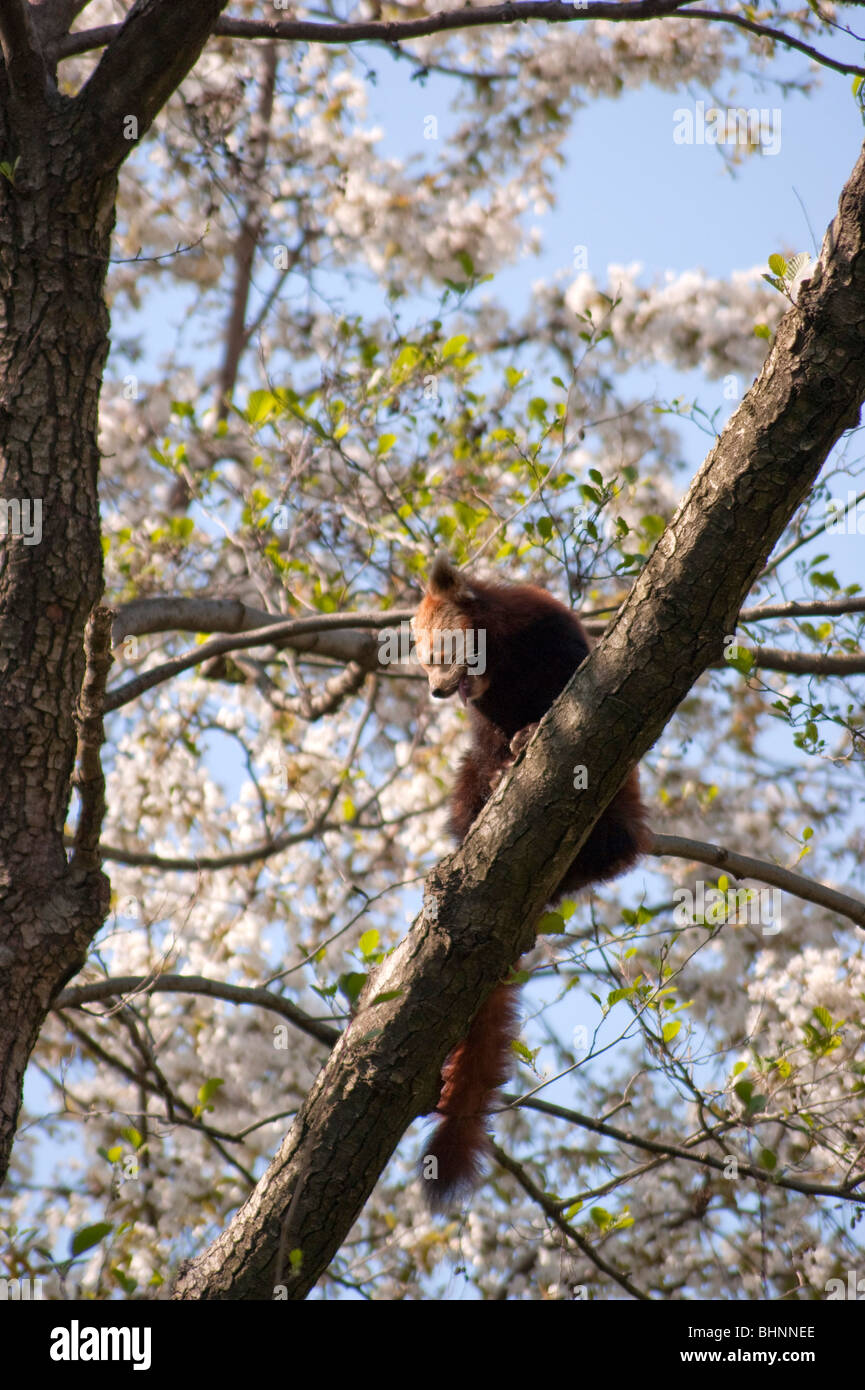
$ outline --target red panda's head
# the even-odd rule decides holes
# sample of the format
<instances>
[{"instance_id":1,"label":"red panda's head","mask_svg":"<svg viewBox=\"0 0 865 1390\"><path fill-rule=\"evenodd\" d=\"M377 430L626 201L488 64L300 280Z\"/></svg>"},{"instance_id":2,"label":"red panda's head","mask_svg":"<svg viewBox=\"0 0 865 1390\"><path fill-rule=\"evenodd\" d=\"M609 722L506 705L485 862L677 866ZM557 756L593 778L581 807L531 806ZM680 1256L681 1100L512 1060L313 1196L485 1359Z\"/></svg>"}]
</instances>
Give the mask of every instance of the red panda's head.
<instances>
[{"instance_id":1,"label":"red panda's head","mask_svg":"<svg viewBox=\"0 0 865 1390\"><path fill-rule=\"evenodd\" d=\"M427 591L412 621L417 656L428 678L430 693L436 698L446 698L458 692L464 703L480 698L489 687L489 678L486 674L486 633L472 622L472 611L477 595L471 584L456 571L447 555L440 552L433 561L428 580Z\"/></svg>"}]
</instances>

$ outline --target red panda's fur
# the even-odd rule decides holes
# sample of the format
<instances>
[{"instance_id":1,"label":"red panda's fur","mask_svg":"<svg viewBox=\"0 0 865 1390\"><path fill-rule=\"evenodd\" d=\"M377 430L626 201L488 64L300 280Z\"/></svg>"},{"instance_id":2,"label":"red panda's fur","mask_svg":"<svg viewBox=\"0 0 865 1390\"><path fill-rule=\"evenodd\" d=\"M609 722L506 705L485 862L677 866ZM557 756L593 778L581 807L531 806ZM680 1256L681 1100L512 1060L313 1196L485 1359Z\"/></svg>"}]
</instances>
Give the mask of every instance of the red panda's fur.
<instances>
[{"instance_id":1,"label":"red panda's fur","mask_svg":"<svg viewBox=\"0 0 865 1390\"><path fill-rule=\"evenodd\" d=\"M451 830L462 841L504 772L589 651L589 639L575 614L546 591L534 586L493 583L460 577L445 555L435 557L426 592L413 622L418 655L427 673L432 694L442 698L458 692L470 711L471 745L461 761L451 801ZM437 1160L426 1189L433 1208L441 1206L476 1183L488 1145L487 1121L494 1093L507 1077L517 1022L517 989L501 984L481 1005L464 1040L451 1052L444 1066L437 1113L441 1118L426 1155ZM647 848L650 838L635 769L593 828L559 885L553 902L590 884L611 879L631 868ZM449 663L433 650L433 637L442 631L484 632L486 670L475 674L457 650Z\"/></svg>"}]
</instances>

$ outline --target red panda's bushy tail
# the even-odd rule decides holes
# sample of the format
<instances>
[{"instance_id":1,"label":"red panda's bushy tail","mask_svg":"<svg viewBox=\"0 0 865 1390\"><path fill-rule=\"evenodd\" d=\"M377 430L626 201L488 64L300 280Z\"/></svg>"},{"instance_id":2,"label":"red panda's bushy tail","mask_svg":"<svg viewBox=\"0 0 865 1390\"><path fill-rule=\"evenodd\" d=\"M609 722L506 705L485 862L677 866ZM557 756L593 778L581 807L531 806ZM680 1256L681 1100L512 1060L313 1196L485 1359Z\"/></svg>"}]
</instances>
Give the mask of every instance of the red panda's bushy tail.
<instances>
[{"instance_id":1,"label":"red panda's bushy tail","mask_svg":"<svg viewBox=\"0 0 865 1390\"><path fill-rule=\"evenodd\" d=\"M493 1095L510 1073L511 1041L518 1032L518 987L503 984L493 991L475 1015L467 1035L448 1056L442 1072L443 1084L436 1113L441 1117L423 1161L428 1200L433 1210L442 1208L455 1196L473 1187L481 1174L482 1160L489 1147L487 1121Z\"/></svg>"}]
</instances>

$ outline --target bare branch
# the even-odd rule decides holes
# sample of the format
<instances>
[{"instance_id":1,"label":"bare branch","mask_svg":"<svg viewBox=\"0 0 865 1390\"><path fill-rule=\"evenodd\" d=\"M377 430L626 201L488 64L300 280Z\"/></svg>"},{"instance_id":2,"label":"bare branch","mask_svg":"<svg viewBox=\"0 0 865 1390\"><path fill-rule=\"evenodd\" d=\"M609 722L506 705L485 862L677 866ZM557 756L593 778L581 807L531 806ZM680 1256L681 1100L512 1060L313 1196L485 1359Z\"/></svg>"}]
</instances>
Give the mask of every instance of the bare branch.
<instances>
[{"instance_id":1,"label":"bare branch","mask_svg":"<svg viewBox=\"0 0 865 1390\"><path fill-rule=\"evenodd\" d=\"M277 614L245 604L239 600L176 596L139 599L118 607L112 631L112 642L115 647L121 644L127 636L167 631L215 632L245 632L287 622L284 614ZM380 612L366 612L322 615L321 631L334 631L332 619L337 621L337 627L349 627L381 629L410 621L415 609L394 609ZM346 650L327 654L346 660L358 659L356 648L349 645ZM339 621L351 618L351 623Z\"/></svg>"},{"instance_id":2,"label":"bare branch","mask_svg":"<svg viewBox=\"0 0 865 1390\"><path fill-rule=\"evenodd\" d=\"M519 1097L505 1096L507 1101L521 1108L530 1108L561 1119L630 1147L724 1172L729 1161L703 1151L696 1152L694 1146L708 1142L714 1138L712 1134L696 1136L685 1146L650 1139L618 1128L565 1107L533 1098L521 1101ZM737 1175L751 1178L761 1183L813 1195L826 1196L859 1203L863 1202L863 1194L857 1191L865 1181L865 1172L857 1174L848 1181L838 1184L824 1184L774 1175L767 1170L746 1163L737 1157Z\"/></svg>"},{"instance_id":3,"label":"bare branch","mask_svg":"<svg viewBox=\"0 0 865 1390\"><path fill-rule=\"evenodd\" d=\"M611 1264L581 1235L562 1216L557 1204L530 1179L524 1168L496 1144L492 1144L492 1152L497 1162L515 1177L524 1190L540 1207L548 1218L581 1252L592 1264L634 1298L643 1301L654 1301L624 1274Z\"/></svg>"},{"instance_id":4,"label":"bare branch","mask_svg":"<svg viewBox=\"0 0 865 1390\"><path fill-rule=\"evenodd\" d=\"M234 255L235 275L225 339L225 352L219 375L217 402L217 419L227 418L241 356L247 344L246 315L254 259L263 228L261 179L266 167L270 128L273 114L277 61L277 46L272 43L265 48L258 106L250 135L251 166L249 173L249 191L245 213L238 233Z\"/></svg>"},{"instance_id":5,"label":"bare branch","mask_svg":"<svg viewBox=\"0 0 865 1390\"><path fill-rule=\"evenodd\" d=\"M759 22L746 20L731 12L686 9L687 0L668 0L668 4L652 0L623 0L623 4L596 0L577 10L563 0L525 0L521 3L508 3L442 12L419 19L399 21L318 22L301 20L263 21L223 18L214 28L214 34L246 39L284 40L336 44L369 40L391 45L401 41L447 32L489 26L507 26L533 20L551 24L571 24L602 20L613 23L642 22L676 16L737 26L804 54L821 65L844 74L865 76L865 68L833 59L798 38ZM118 26L107 26L67 36L56 47L59 58L101 47L110 42Z\"/></svg>"},{"instance_id":6,"label":"bare branch","mask_svg":"<svg viewBox=\"0 0 865 1390\"><path fill-rule=\"evenodd\" d=\"M768 619L805 617L836 616L852 613L865 613L865 598L860 596L834 600L795 601L787 603L765 604L752 608L742 608L738 618L739 624L757 623Z\"/></svg>"},{"instance_id":7,"label":"bare branch","mask_svg":"<svg viewBox=\"0 0 865 1390\"><path fill-rule=\"evenodd\" d=\"M766 670L774 670L791 674L847 677L865 672L865 654L833 655L787 651L778 648L756 647L749 650L755 667Z\"/></svg>"},{"instance_id":8,"label":"bare branch","mask_svg":"<svg viewBox=\"0 0 865 1390\"><path fill-rule=\"evenodd\" d=\"M854 75L863 75L863 69L839 62L820 52L805 42L773 27L749 19L732 11L721 11L688 9L685 13L691 18L733 25L802 53L819 64L840 73Z\"/></svg>"},{"instance_id":9,"label":"bare branch","mask_svg":"<svg viewBox=\"0 0 865 1390\"><path fill-rule=\"evenodd\" d=\"M105 708L109 712L129 702L148 690L211 658L232 652L275 643L281 639L291 639L291 645L300 650L318 652L322 642L319 634L357 627L385 628L393 625L389 614L356 614L319 615L301 619L279 621L239 636L215 638L111 690L106 697ZM376 669L378 665L378 643L369 638L365 650L365 662L355 658L366 669Z\"/></svg>"},{"instance_id":10,"label":"bare branch","mask_svg":"<svg viewBox=\"0 0 865 1390\"><path fill-rule=\"evenodd\" d=\"M99 1000L161 992L192 994L221 999L234 1003L254 1005L271 1011L286 1019L301 1031L329 1047L333 1047L340 1035L339 1030L308 1016L289 1000L265 988L238 986L206 977L164 973L155 977L143 976L115 977L65 989L53 1002L54 1011L80 1007Z\"/></svg>"},{"instance_id":11,"label":"bare branch","mask_svg":"<svg viewBox=\"0 0 865 1390\"><path fill-rule=\"evenodd\" d=\"M739 879L753 879L778 888L801 899L818 905L847 918L860 928L865 929L865 903L788 869L705 842L676 836L656 835L649 853L658 857L670 856L712 866L730 874Z\"/></svg>"}]
</instances>

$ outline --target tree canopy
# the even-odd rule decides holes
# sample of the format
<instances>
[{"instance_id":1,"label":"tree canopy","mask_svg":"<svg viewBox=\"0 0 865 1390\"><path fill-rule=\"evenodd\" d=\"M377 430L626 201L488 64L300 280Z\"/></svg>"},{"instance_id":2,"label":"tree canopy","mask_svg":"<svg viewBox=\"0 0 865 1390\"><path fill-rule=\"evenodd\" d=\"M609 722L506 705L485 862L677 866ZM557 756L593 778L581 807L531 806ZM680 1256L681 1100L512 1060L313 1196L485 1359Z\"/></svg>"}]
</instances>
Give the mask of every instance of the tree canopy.
<instances>
[{"instance_id":1,"label":"tree canopy","mask_svg":"<svg viewBox=\"0 0 865 1390\"><path fill-rule=\"evenodd\" d=\"M862 119L860 50L840 10L661 3L295 6L264 21L248 2L13 0L0 12L0 460L0 599L3 810L0 831L0 1277L41 1279L50 1296L215 1298L826 1299L857 1265L865 1177L863 687L865 493L857 434L865 386L865 156L849 171L826 237L768 245L762 267L641 268L641 208L627 266L575 233L551 275L532 268L548 227L605 193L580 181L579 116L591 102L669 94L669 145L700 145L720 174L712 221L724 220L727 178L771 158L789 103L811 97L815 133L827 89L844 88L851 129ZM480 574L543 585L582 613L598 644L459 851L447 834L447 799L466 729L464 711L431 705L407 633L434 552ZM431 1216L417 1169L441 1064L481 1001L522 957L525 1021L486 1179L470 1201ZM655 838L652 854L627 878L545 911L561 869L637 760ZM660 189L672 222L688 190Z\"/></svg>"}]
</instances>

